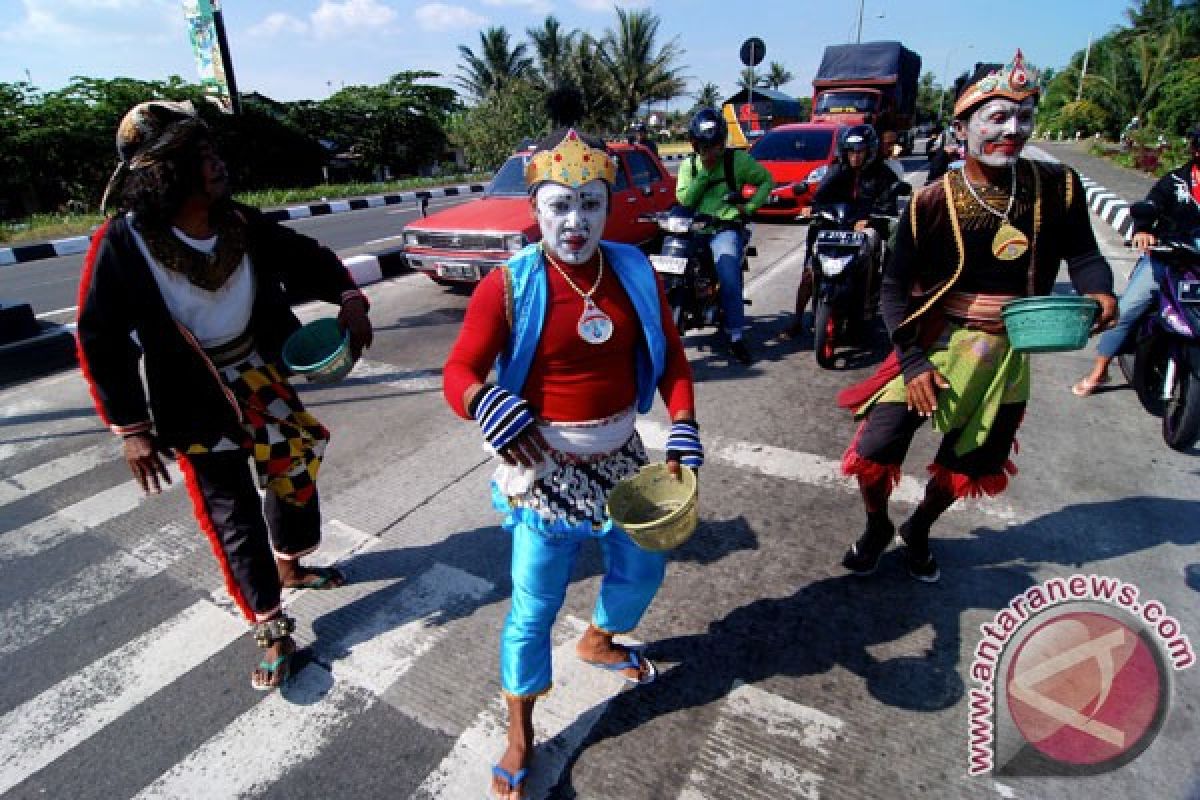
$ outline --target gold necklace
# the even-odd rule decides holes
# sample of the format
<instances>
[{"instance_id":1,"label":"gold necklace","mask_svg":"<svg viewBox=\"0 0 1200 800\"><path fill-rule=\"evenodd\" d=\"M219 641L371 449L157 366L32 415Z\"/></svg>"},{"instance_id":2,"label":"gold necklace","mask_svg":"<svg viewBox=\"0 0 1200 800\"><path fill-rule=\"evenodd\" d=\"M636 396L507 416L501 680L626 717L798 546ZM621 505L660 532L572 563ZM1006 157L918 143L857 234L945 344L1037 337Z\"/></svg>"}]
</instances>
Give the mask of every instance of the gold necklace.
<instances>
[{"instance_id":1,"label":"gold necklace","mask_svg":"<svg viewBox=\"0 0 1200 800\"><path fill-rule=\"evenodd\" d=\"M1010 193L1006 209L1002 213L993 208L978 195L967 174L964 166L962 173L963 181L969 193L976 203L988 213L1001 219L1002 223L994 236L991 248L993 256L1002 261L1012 261L1021 257L1029 248L1029 238L1011 222L1010 216L1015 205L1016 195L1016 166L1014 165L1011 171Z\"/></svg>"},{"instance_id":2,"label":"gold necklace","mask_svg":"<svg viewBox=\"0 0 1200 800\"><path fill-rule=\"evenodd\" d=\"M577 324L577 332L581 339L590 344L602 344L611 338L614 330L614 324L611 318L596 305L592 297L599 287L604 276L604 259L602 251L598 251L599 259L599 268L596 280L590 290L584 292L556 262L544 253L544 257L558 272L568 284L584 301L584 308Z\"/></svg>"}]
</instances>

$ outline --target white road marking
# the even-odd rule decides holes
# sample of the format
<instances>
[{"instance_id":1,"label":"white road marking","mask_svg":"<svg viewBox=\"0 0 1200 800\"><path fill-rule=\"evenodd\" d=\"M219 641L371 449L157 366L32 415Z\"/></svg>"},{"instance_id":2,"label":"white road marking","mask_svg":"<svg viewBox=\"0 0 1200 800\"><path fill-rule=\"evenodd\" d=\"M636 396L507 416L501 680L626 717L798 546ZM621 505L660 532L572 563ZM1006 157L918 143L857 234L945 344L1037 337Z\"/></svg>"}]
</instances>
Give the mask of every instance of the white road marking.
<instances>
[{"instance_id":1,"label":"white road marking","mask_svg":"<svg viewBox=\"0 0 1200 800\"><path fill-rule=\"evenodd\" d=\"M33 556L59 544L66 539L79 535L137 507L145 496L139 486L131 478L118 485L0 536L0 564L16 558ZM172 462L167 467L172 479L171 485L162 487L165 494L184 481L177 465Z\"/></svg>"},{"instance_id":2,"label":"white road marking","mask_svg":"<svg viewBox=\"0 0 1200 800\"><path fill-rule=\"evenodd\" d=\"M529 798L542 798L558 780L571 755L576 752L615 694L629 685L614 673L586 665L575 655L575 643L587 626L583 621L568 615L561 621L567 630L567 639L553 650L554 689L538 701L534 719L537 748L524 791ZM506 713L502 699L496 699L458 739L450 752L414 793L413 798L455 800L470 797L487 797L491 778L491 767L505 750Z\"/></svg>"},{"instance_id":3,"label":"white road marking","mask_svg":"<svg viewBox=\"0 0 1200 800\"><path fill-rule=\"evenodd\" d=\"M678 800L706 800L709 796L726 797L731 783L747 783L754 786L760 795L773 797L802 797L808 800L817 800L823 778L785 755L799 747L821 754L845 725L841 719L750 685L740 684L722 702L717 721L709 733ZM755 735L770 737L781 742L778 748L756 747ZM717 795L705 794L711 783L719 783ZM724 774L732 770L736 772L736 776Z\"/></svg>"},{"instance_id":4,"label":"white road marking","mask_svg":"<svg viewBox=\"0 0 1200 800\"><path fill-rule=\"evenodd\" d=\"M0 507L34 493L39 492L82 474L102 464L114 460L120 453L120 444L115 438L48 462L10 477L0 478Z\"/></svg>"},{"instance_id":5,"label":"white road marking","mask_svg":"<svg viewBox=\"0 0 1200 800\"><path fill-rule=\"evenodd\" d=\"M178 525L167 525L154 535L140 541L131 553L119 549L100 561L89 564L67 578L23 598L19 602L0 611L0 655L11 653L53 633L65 624L86 614L97 607L130 590L135 583L158 574L194 551Z\"/></svg>"},{"instance_id":6,"label":"white road marking","mask_svg":"<svg viewBox=\"0 0 1200 800\"><path fill-rule=\"evenodd\" d=\"M440 390L442 386L442 375L439 369L409 370L387 363L370 361L363 359L356 363L348 378L365 383L397 389L410 392Z\"/></svg>"},{"instance_id":7,"label":"white road marking","mask_svg":"<svg viewBox=\"0 0 1200 800\"><path fill-rule=\"evenodd\" d=\"M319 663L311 663L281 692L273 692L136 795L138 800L231 797L262 793L290 769L315 757L351 718L364 712L421 656L447 635L447 626L438 624L438 614L462 599L476 601L493 590L492 583L457 569L437 563L410 585L402 588L391 603L337 640L318 639L313 647L318 661L332 661L332 673Z\"/></svg>"},{"instance_id":8,"label":"white road marking","mask_svg":"<svg viewBox=\"0 0 1200 800\"><path fill-rule=\"evenodd\" d=\"M703 439L707 458L774 477L784 478L820 487L834 487L857 492L855 480L842 475L840 461L813 454L781 448L765 444L747 442L706 435ZM1008 505L994 500L966 500L962 507L1005 521L1016 520L1015 512ZM669 429L660 423L643 418L636 424L646 446L659 450L664 450ZM915 478L905 475L891 496L897 500L915 505L920 502L924 494L924 485Z\"/></svg>"},{"instance_id":9,"label":"white road marking","mask_svg":"<svg viewBox=\"0 0 1200 800\"><path fill-rule=\"evenodd\" d=\"M245 624L206 601L201 601L0 717L0 795L93 736L176 679L200 665L245 632Z\"/></svg>"}]
</instances>

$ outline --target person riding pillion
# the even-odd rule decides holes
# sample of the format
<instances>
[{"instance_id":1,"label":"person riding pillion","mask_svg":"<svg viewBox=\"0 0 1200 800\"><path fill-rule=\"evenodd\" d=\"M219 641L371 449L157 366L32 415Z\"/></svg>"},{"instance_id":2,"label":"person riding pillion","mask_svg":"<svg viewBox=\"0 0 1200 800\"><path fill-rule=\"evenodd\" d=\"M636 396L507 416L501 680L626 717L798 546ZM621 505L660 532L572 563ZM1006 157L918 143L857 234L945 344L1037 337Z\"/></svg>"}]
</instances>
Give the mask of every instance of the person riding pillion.
<instances>
[{"instance_id":1,"label":"person riding pillion","mask_svg":"<svg viewBox=\"0 0 1200 800\"><path fill-rule=\"evenodd\" d=\"M709 231L709 242L720 286L720 300L730 351L741 363L750 364L753 359L743 339L745 313L743 300L742 255L747 239L746 223L767 200L774 184L769 172L745 151L727 147L728 128L720 113L709 107L696 113L689 124L688 134L694 153L682 162L677 179L677 201L696 213L711 216L715 220ZM754 195L743 198L743 186L755 186Z\"/></svg>"},{"instance_id":2,"label":"person riding pillion","mask_svg":"<svg viewBox=\"0 0 1200 800\"><path fill-rule=\"evenodd\" d=\"M874 257L870 286L878 286L873 272L877 269L880 243L889 233L886 224L871 220L871 213L877 210L879 201L898 181L897 175L879 155L880 139L871 125L859 125L842 130L838 138L838 157L814 193L812 200L814 206L848 203L850 217L855 223L855 229L867 235L867 247ZM794 320L790 333L797 334L803 330L803 315L815 289L816 276L811 265L813 247L821 225L813 223L808 226L804 270L797 291ZM811 207L803 210L804 215L812 214Z\"/></svg>"}]
</instances>

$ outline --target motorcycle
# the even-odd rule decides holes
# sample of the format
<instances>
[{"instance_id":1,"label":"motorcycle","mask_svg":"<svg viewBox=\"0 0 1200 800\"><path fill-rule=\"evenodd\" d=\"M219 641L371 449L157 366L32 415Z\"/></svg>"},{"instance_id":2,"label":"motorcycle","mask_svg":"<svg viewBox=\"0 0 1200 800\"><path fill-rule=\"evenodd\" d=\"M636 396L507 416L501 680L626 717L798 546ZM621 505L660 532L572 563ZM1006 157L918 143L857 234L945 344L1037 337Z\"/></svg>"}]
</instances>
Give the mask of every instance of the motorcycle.
<instances>
[{"instance_id":1,"label":"motorcycle","mask_svg":"<svg viewBox=\"0 0 1200 800\"><path fill-rule=\"evenodd\" d=\"M815 208L811 216L799 216L797 221L819 226L813 247L812 260L815 281L814 304L814 346L816 361L823 369L834 366L836 349L842 342L858 340L878 308L879 268L883 261L886 242L881 242L880 253L872 252L866 232L855 230L856 217L852 215L852 206L846 203L834 203ZM911 194L911 185L899 181L877 203L867 219L885 231L897 220L896 200Z\"/></svg>"},{"instance_id":2,"label":"motorcycle","mask_svg":"<svg viewBox=\"0 0 1200 800\"><path fill-rule=\"evenodd\" d=\"M707 327L721 327L723 320L719 298L719 281L705 232L715 222L711 216L696 213L678 204L669 210L640 215L638 221L657 224L663 236L660 252L649 256L652 265L662 280L673 319L681 336L689 330ZM747 225L742 257L742 271L748 271L748 258L757 254L750 244L751 226Z\"/></svg>"},{"instance_id":3,"label":"motorcycle","mask_svg":"<svg viewBox=\"0 0 1200 800\"><path fill-rule=\"evenodd\" d=\"M1157 302L1141 319L1119 354L1118 364L1147 412L1162 417L1162 433L1167 446L1186 453L1200 438L1200 238L1190 234L1182 236L1165 236L1150 251L1162 268L1158 278ZM1130 210L1135 219L1152 217L1156 213L1153 209L1139 208L1150 204L1138 203Z\"/></svg>"}]
</instances>

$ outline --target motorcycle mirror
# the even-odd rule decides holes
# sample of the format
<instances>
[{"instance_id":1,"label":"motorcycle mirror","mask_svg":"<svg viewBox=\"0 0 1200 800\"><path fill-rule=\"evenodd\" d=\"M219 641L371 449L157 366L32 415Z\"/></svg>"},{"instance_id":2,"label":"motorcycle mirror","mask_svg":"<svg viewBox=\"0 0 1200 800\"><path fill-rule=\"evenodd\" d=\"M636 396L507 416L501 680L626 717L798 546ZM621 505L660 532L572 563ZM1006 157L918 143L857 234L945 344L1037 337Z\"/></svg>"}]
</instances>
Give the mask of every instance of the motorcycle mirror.
<instances>
[{"instance_id":1,"label":"motorcycle mirror","mask_svg":"<svg viewBox=\"0 0 1200 800\"><path fill-rule=\"evenodd\" d=\"M1131 205L1129 209L1130 216L1137 222L1150 223L1156 220L1158 216L1158 209L1152 202L1146 201L1141 201Z\"/></svg>"},{"instance_id":2,"label":"motorcycle mirror","mask_svg":"<svg viewBox=\"0 0 1200 800\"><path fill-rule=\"evenodd\" d=\"M800 181L793 183L792 188L794 194L799 195L805 193L809 187L808 181Z\"/></svg>"}]
</instances>

